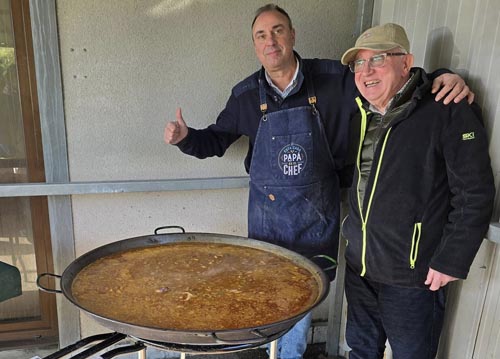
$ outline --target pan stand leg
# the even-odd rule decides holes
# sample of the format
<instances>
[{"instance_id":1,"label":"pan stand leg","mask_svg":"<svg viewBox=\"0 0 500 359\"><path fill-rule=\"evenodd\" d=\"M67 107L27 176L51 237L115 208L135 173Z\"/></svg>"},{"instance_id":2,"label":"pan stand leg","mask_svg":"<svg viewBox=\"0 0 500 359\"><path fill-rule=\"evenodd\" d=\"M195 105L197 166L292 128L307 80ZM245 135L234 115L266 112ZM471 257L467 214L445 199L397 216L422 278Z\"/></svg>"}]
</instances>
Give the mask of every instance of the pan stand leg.
<instances>
[{"instance_id":1,"label":"pan stand leg","mask_svg":"<svg viewBox=\"0 0 500 359\"><path fill-rule=\"evenodd\" d=\"M138 352L138 359L145 359L147 358L146 353L146 348L144 348L144 349Z\"/></svg>"},{"instance_id":2,"label":"pan stand leg","mask_svg":"<svg viewBox=\"0 0 500 359\"><path fill-rule=\"evenodd\" d=\"M186 354L184 353L180 353L180 359L186 359Z\"/></svg>"},{"instance_id":3,"label":"pan stand leg","mask_svg":"<svg viewBox=\"0 0 500 359\"><path fill-rule=\"evenodd\" d=\"M277 348L278 340L275 340L270 343L269 358L270 359L277 359Z\"/></svg>"}]
</instances>

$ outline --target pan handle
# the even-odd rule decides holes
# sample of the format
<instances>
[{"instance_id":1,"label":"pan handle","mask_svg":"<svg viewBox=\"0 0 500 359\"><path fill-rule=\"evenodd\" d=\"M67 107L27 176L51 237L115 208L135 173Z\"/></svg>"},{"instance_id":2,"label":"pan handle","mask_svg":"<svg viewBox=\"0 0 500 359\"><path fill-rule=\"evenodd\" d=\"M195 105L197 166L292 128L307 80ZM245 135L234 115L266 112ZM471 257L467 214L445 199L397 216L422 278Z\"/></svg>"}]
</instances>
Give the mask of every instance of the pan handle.
<instances>
[{"instance_id":1,"label":"pan handle","mask_svg":"<svg viewBox=\"0 0 500 359\"><path fill-rule=\"evenodd\" d=\"M169 229L174 228L179 229L183 232L181 233L185 233L185 229L183 227L179 226L161 226L163 227L159 227L154 230L154 234L157 235L159 231L165 229Z\"/></svg>"},{"instance_id":2,"label":"pan handle","mask_svg":"<svg viewBox=\"0 0 500 359\"><path fill-rule=\"evenodd\" d=\"M40 283L40 279L43 277L48 276L50 276L61 279L62 277L62 276L50 273L43 273L39 275L38 276L36 282L37 285L39 289L45 292L52 293L62 293L62 291L60 290L47 288L43 287Z\"/></svg>"},{"instance_id":3,"label":"pan handle","mask_svg":"<svg viewBox=\"0 0 500 359\"><path fill-rule=\"evenodd\" d=\"M310 258L312 260L319 258L325 259L333 264L325 268L321 267L322 270L325 271L332 270L336 268L338 264L336 260L329 256L325 255L316 255Z\"/></svg>"}]
</instances>

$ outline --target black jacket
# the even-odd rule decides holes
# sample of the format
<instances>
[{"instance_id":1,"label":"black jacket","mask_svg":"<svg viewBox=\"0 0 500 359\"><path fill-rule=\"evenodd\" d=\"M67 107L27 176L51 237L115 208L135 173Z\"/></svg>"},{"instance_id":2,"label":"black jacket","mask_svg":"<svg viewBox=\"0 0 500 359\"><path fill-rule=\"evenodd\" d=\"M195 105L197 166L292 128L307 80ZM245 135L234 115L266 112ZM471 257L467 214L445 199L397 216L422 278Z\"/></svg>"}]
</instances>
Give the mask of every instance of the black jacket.
<instances>
[{"instance_id":1,"label":"black jacket","mask_svg":"<svg viewBox=\"0 0 500 359\"><path fill-rule=\"evenodd\" d=\"M349 215L344 222L342 231L348 242L346 253L347 263L361 275L373 281L405 287L423 287L429 267L446 274L460 278L466 278L470 266L487 230L492 210L495 189L488 151L488 143L479 112L477 107L470 106L464 101L446 106L440 102L436 102L430 92L431 83L422 69L420 83L410 99L410 104L395 118L384 132L375 151L371 172L367 182L361 216L358 200L359 154L353 183L349 195ZM360 109L355 119L362 142L367 122L365 110L361 107L361 100L357 99Z\"/></svg>"}]
</instances>

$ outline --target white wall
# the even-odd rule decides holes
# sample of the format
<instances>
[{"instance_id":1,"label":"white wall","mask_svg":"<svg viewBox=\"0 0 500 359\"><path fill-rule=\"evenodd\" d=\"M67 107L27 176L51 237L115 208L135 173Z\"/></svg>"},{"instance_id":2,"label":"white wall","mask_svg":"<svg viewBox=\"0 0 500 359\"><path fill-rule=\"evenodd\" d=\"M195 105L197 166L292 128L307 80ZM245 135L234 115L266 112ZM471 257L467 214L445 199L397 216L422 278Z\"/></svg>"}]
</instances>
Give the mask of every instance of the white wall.
<instances>
[{"instance_id":1,"label":"white wall","mask_svg":"<svg viewBox=\"0 0 500 359\"><path fill-rule=\"evenodd\" d=\"M138 180L238 176L245 175L243 162L248 142L241 140L230 148L223 159L198 160L184 155L174 147L163 144L163 129L167 120L174 120L176 106L182 106L186 122L193 127L204 127L213 122L229 96L232 86L259 68L252 46L250 25L256 9L268 2L252 0L57 0L57 6L65 111L71 181ZM155 227L166 225L182 225L187 231L223 233L246 236L247 189L72 196L76 255L80 255L93 248L112 241L152 233ZM303 57L340 58L343 50L352 45L357 8L348 0L284 0L275 2L289 12L297 32L296 48ZM87 320L83 320L82 336L93 334L96 330ZM325 319L325 310L317 315Z\"/></svg>"},{"instance_id":2,"label":"white wall","mask_svg":"<svg viewBox=\"0 0 500 359\"><path fill-rule=\"evenodd\" d=\"M490 137L490 153L498 189L498 182L500 167L500 147L498 139L500 128L500 109L498 105L500 98L498 59L500 52L500 1L489 0L375 0L373 25L389 22L397 22L406 28L417 65L431 71L440 67L447 67L463 76L476 94L476 100L482 108L486 128ZM485 240L474 262L467 281L452 285L448 306L447 321L441 341L440 358L466 359L499 358L500 354L498 343L500 329L497 324L500 319L499 306L500 288L498 248L491 242ZM498 193L494 218L498 222L499 208Z\"/></svg>"},{"instance_id":3,"label":"white wall","mask_svg":"<svg viewBox=\"0 0 500 359\"><path fill-rule=\"evenodd\" d=\"M229 96L232 86L259 68L251 40L251 23L255 10L267 1L181 0L124 0L98 1L59 0L57 4L70 166L72 181L209 177L244 175L242 160L246 147L243 142L230 150L223 160L215 159L199 161L163 144L162 138L165 121L175 119L175 107L182 106L186 123L195 127L204 127L213 122ZM306 2L295 0L277 2L289 12L297 31L296 48L303 57L339 57L342 51L350 44L356 13L349 1L318 0Z\"/></svg>"}]
</instances>

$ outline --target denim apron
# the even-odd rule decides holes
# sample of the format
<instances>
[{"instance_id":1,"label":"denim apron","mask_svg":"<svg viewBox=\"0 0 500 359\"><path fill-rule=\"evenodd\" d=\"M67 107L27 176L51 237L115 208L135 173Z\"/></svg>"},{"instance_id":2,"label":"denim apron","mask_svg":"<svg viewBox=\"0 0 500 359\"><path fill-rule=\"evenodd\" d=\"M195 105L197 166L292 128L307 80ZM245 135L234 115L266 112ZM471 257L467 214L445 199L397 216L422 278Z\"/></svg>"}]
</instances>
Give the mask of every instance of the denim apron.
<instances>
[{"instance_id":1,"label":"denim apron","mask_svg":"<svg viewBox=\"0 0 500 359\"><path fill-rule=\"evenodd\" d=\"M273 243L295 251L307 257L319 254L337 258L340 196L339 183L332 156L320 115L315 106L316 100L311 77L306 72L305 77L309 105L267 113L266 92L262 78L259 82L260 108L263 114L260 122L255 141L250 169L250 182L248 218L249 237Z\"/></svg>"}]
</instances>

